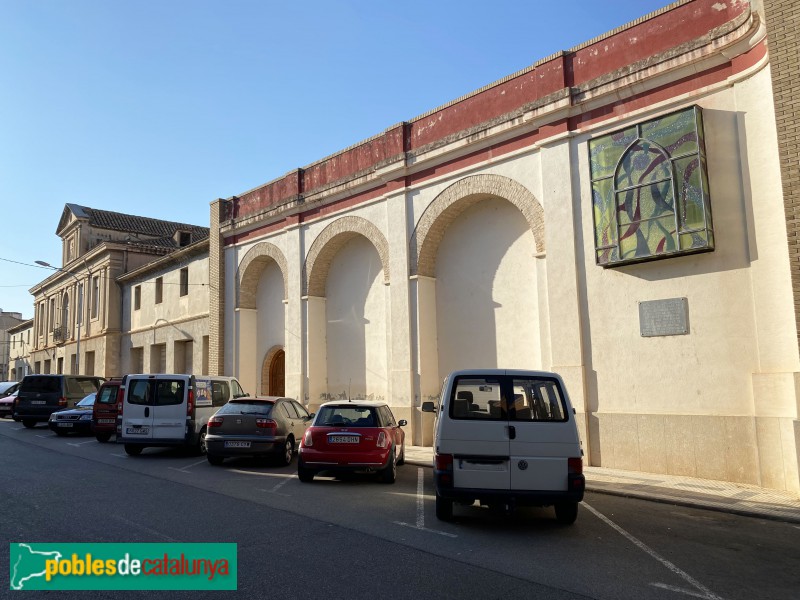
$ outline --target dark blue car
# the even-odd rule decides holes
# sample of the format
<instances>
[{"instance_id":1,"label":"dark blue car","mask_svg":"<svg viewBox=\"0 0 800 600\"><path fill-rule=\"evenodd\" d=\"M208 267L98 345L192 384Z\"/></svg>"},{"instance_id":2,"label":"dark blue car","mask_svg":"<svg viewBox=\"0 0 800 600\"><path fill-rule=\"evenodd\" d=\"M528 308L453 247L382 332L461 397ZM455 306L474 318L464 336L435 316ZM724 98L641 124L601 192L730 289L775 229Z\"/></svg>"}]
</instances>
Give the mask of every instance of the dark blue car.
<instances>
[{"instance_id":1,"label":"dark blue car","mask_svg":"<svg viewBox=\"0 0 800 600\"><path fill-rule=\"evenodd\" d=\"M93 408L95 401L96 393L90 393L77 403L74 408L57 411L52 413L48 422L49 427L57 434L62 436L71 433L93 434L92 426Z\"/></svg>"}]
</instances>

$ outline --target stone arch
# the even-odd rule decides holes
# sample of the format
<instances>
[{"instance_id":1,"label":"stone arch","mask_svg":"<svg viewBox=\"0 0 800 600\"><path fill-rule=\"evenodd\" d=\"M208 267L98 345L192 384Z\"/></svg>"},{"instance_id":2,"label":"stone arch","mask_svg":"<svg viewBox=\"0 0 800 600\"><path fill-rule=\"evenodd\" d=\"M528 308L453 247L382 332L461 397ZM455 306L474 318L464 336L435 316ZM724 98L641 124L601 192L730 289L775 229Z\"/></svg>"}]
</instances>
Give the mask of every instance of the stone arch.
<instances>
[{"instance_id":1,"label":"stone arch","mask_svg":"<svg viewBox=\"0 0 800 600\"><path fill-rule=\"evenodd\" d=\"M286 259L282 251L272 243L262 242L254 246L246 253L237 270L236 283L236 308L242 308L255 309L258 284L261 274L270 261L274 261L281 271L284 285L284 298L288 297L288 272Z\"/></svg>"},{"instance_id":2,"label":"stone arch","mask_svg":"<svg viewBox=\"0 0 800 600\"><path fill-rule=\"evenodd\" d=\"M534 238L537 253L545 253L545 235L544 212L542 206L529 190L517 182L504 176L484 174L464 178L451 185L441 192L426 209L419 220L410 242L410 257L411 275L434 277L438 247L449 224L464 211L482 200L492 197L502 198L510 202L521 211L528 223Z\"/></svg>"},{"instance_id":3,"label":"stone arch","mask_svg":"<svg viewBox=\"0 0 800 600\"><path fill-rule=\"evenodd\" d=\"M337 253L343 246L357 235L361 235L371 242L377 251L381 262L384 274L384 283L389 283L389 254L388 243L385 237L375 225L363 218L355 216L346 216L336 220L330 224L317 236L310 249L306 258L304 269L304 295L320 297L324 297L328 273L331 262Z\"/></svg>"}]
</instances>

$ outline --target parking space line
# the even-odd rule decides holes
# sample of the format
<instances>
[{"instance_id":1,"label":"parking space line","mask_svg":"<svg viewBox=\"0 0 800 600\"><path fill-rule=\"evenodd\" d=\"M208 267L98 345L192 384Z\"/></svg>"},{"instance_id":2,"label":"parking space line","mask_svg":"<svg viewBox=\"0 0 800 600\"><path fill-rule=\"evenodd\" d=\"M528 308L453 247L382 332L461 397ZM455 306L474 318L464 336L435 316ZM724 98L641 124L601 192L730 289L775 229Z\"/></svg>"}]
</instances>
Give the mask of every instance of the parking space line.
<instances>
[{"instance_id":1,"label":"parking space line","mask_svg":"<svg viewBox=\"0 0 800 600\"><path fill-rule=\"evenodd\" d=\"M197 462L180 468L171 467L167 467L170 469L182 472L189 473L188 469L190 469L203 463L207 463L207 459L203 459L203 460Z\"/></svg>"},{"instance_id":2,"label":"parking space line","mask_svg":"<svg viewBox=\"0 0 800 600\"><path fill-rule=\"evenodd\" d=\"M37 437L45 439L53 439L53 436L51 435L44 435L36 434L36 438Z\"/></svg>"},{"instance_id":3,"label":"parking space line","mask_svg":"<svg viewBox=\"0 0 800 600\"><path fill-rule=\"evenodd\" d=\"M125 458L127 458L127 454L111 454L111 456Z\"/></svg>"},{"instance_id":4,"label":"parking space line","mask_svg":"<svg viewBox=\"0 0 800 600\"><path fill-rule=\"evenodd\" d=\"M678 592L685 593L709 600L724 600L716 595L698 581L669 561L661 556L652 549L588 504L583 502L583 506L597 517L615 530L644 552L659 562L668 569L702 593L700 594L658 583L653 583L650 585Z\"/></svg>"},{"instance_id":5,"label":"parking space line","mask_svg":"<svg viewBox=\"0 0 800 600\"><path fill-rule=\"evenodd\" d=\"M424 468L418 468L417 492L416 505L416 524L412 525L408 523L398 521L394 521L395 524L406 527L412 528L418 530L453 538L457 538L457 535L433 529L426 528L424 525Z\"/></svg>"},{"instance_id":6,"label":"parking space line","mask_svg":"<svg viewBox=\"0 0 800 600\"><path fill-rule=\"evenodd\" d=\"M110 517L122 522L135 527L151 535L159 537L167 541L172 542L177 542L178 540L165 535L155 530L145 526L139 523L123 517L117 515L111 514Z\"/></svg>"},{"instance_id":7,"label":"parking space line","mask_svg":"<svg viewBox=\"0 0 800 600\"><path fill-rule=\"evenodd\" d=\"M97 440L89 440L87 441L75 443L68 443L66 444L72 446L76 447L79 447L86 444L93 443Z\"/></svg>"}]
</instances>

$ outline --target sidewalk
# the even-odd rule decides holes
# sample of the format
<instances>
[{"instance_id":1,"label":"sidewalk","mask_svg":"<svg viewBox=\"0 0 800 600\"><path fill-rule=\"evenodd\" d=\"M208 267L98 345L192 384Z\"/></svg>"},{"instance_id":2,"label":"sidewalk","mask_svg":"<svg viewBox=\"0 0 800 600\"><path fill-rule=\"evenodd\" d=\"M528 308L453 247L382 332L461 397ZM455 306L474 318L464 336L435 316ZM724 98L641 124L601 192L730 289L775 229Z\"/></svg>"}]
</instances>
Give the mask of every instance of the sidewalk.
<instances>
[{"instance_id":1,"label":"sidewalk","mask_svg":"<svg viewBox=\"0 0 800 600\"><path fill-rule=\"evenodd\" d=\"M750 516L795 523L800 523L800 496L789 492L767 489L756 486L686 477L619 470L600 467L584 467L588 491L603 493ZM432 468L433 449L428 447L406 446L406 463Z\"/></svg>"}]
</instances>

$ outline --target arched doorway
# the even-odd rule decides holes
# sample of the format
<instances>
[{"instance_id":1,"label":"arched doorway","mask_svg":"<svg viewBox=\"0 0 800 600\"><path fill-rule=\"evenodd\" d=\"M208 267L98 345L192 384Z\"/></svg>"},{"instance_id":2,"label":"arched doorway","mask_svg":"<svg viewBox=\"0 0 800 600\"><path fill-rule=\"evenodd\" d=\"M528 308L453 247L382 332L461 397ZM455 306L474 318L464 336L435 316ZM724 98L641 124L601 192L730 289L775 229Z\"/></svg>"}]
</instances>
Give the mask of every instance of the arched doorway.
<instances>
[{"instance_id":1,"label":"arched doorway","mask_svg":"<svg viewBox=\"0 0 800 600\"><path fill-rule=\"evenodd\" d=\"M261 394L273 396L285 396L285 353L283 349L277 349L268 353L265 358L262 369L261 388Z\"/></svg>"}]
</instances>

